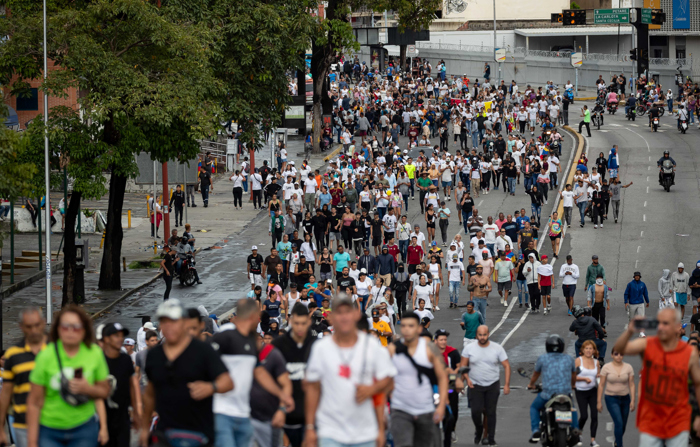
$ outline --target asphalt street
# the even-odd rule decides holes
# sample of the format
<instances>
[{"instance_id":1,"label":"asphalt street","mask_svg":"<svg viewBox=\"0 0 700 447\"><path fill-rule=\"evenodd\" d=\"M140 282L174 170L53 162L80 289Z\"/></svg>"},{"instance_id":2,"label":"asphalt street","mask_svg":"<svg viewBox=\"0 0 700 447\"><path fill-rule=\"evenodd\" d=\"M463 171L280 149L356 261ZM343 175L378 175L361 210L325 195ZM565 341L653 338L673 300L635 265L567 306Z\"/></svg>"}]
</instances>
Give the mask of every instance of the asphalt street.
<instances>
[{"instance_id":1,"label":"asphalt street","mask_svg":"<svg viewBox=\"0 0 700 447\"><path fill-rule=\"evenodd\" d=\"M620 156L620 177L623 183L634 182L631 187L623 190L620 222L616 224L608 220L603 228L595 230L590 223L581 229L576 223L565 233L560 250L561 258L570 253L584 275L592 255L597 254L606 270L607 283L612 289L612 310L608 313L610 345L623 330L627 319L623 303L623 292L634 271L639 270L651 292L652 304L648 310L654 315L658 308L657 282L663 268L674 269L678 262L684 262L690 273L699 256L698 231L696 227L700 198L694 146L700 132L693 126L686 136L679 133L672 118L664 116L659 133L651 134L646 126L646 116L630 124L621 112L614 116L606 116L602 130L592 130L592 138L586 138L589 166L602 150L606 156L613 144L618 144ZM504 344L512 366L511 393L499 399L496 440L500 446L523 446L529 436L529 406L535 395L524 389L529 381L516 373L519 367L530 373L538 356L545 352L544 341L550 334L559 333L567 342L567 349L572 356L575 337L567 331L572 320L567 314L557 277L557 287L553 294L553 312L549 315L529 314L515 304L505 308L499 304L497 292L491 293L486 320L492 331L492 341ZM217 248L203 252L198 257L198 270L204 284L188 288L174 285L170 297L179 299L187 306L204 305L210 313L224 314L250 289L246 274L246 261L251 245L257 244L263 257L269 253L270 243L267 233L268 216L262 212L240 232L223 237ZM162 302L163 282L158 283L118 305L103 321L118 321L134 331L139 327L141 315L153 315L158 304ZM508 214L523 208L530 210L530 200L519 184L515 198L496 189L475 199L480 216L497 216L499 211ZM461 351L463 334L458 324L464 308L447 309L448 293L444 288L441 294L442 311L438 311L430 329L444 328L451 332L449 343ZM658 185L656 163L664 149L669 149L678 166L675 185L668 194ZM456 446L473 445L474 430L469 415L466 398L461 398ZM597 440L602 445L612 445L612 424L605 408L600 418ZM425 223L417 199L409 202L408 216L411 223L419 223L424 230ZM573 136L566 133L561 166L567 167L575 140ZM638 436L631 414L625 441L625 445L636 445ZM449 237L461 230L452 201L447 204L454 211L449 228ZM542 209L543 222L556 205L551 191L550 200ZM552 255L549 237L540 238L541 253ZM570 111L570 123L576 128L578 109L583 104L576 102ZM582 277L576 293L576 304L585 305ZM465 286L462 290L461 305L468 300ZM587 426L584 432L584 446L590 441ZM627 359L639 371L638 359ZM553 269L557 275L561 261L557 261ZM450 144L451 152L458 147Z\"/></svg>"}]
</instances>

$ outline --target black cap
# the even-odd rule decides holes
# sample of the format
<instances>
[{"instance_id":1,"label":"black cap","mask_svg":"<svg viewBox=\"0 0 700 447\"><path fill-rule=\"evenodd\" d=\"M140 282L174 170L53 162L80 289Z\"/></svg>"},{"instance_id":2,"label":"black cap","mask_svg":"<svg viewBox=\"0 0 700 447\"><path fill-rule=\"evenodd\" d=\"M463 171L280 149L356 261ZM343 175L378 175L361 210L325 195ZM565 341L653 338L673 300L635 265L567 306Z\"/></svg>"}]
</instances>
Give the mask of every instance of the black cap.
<instances>
[{"instance_id":1,"label":"black cap","mask_svg":"<svg viewBox=\"0 0 700 447\"><path fill-rule=\"evenodd\" d=\"M371 313L373 318L382 316L381 315L381 313L379 309L375 308L373 308Z\"/></svg>"},{"instance_id":2,"label":"black cap","mask_svg":"<svg viewBox=\"0 0 700 447\"><path fill-rule=\"evenodd\" d=\"M121 331L125 337L129 334L129 330L121 325L122 324L118 323L107 323L104 327L102 331L102 336L103 338L108 336L113 335Z\"/></svg>"},{"instance_id":3,"label":"black cap","mask_svg":"<svg viewBox=\"0 0 700 447\"><path fill-rule=\"evenodd\" d=\"M434 337L434 339L436 339L440 336L444 336L449 337L450 334L444 329L439 329L435 332Z\"/></svg>"},{"instance_id":4,"label":"black cap","mask_svg":"<svg viewBox=\"0 0 700 447\"><path fill-rule=\"evenodd\" d=\"M635 271L637 272L634 272L633 276L639 276L641 278L642 275L641 274L639 271Z\"/></svg>"}]
</instances>

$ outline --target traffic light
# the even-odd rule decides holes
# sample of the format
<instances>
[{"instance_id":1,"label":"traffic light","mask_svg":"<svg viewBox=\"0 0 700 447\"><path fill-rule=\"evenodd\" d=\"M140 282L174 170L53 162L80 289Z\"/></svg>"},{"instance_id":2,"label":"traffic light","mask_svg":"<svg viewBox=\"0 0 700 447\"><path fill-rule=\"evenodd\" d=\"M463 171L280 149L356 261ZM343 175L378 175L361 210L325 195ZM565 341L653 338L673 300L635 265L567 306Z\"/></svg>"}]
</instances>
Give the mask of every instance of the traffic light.
<instances>
[{"instance_id":1,"label":"traffic light","mask_svg":"<svg viewBox=\"0 0 700 447\"><path fill-rule=\"evenodd\" d=\"M649 66L649 56L648 49L639 49L639 51L637 65L639 73L643 73L643 72L648 70Z\"/></svg>"},{"instance_id":2,"label":"traffic light","mask_svg":"<svg viewBox=\"0 0 700 447\"><path fill-rule=\"evenodd\" d=\"M586 25L586 10L577 9L579 10L563 10L563 25L566 26L582 25Z\"/></svg>"},{"instance_id":3,"label":"traffic light","mask_svg":"<svg viewBox=\"0 0 700 447\"><path fill-rule=\"evenodd\" d=\"M561 13L552 13L551 16L551 23L562 23L563 19L563 14Z\"/></svg>"},{"instance_id":4,"label":"traffic light","mask_svg":"<svg viewBox=\"0 0 700 447\"><path fill-rule=\"evenodd\" d=\"M648 61L649 57L648 53L648 49L639 49L639 60L646 61Z\"/></svg>"},{"instance_id":5,"label":"traffic light","mask_svg":"<svg viewBox=\"0 0 700 447\"><path fill-rule=\"evenodd\" d=\"M656 25L660 25L666 22L666 14L660 9L653 9L651 14L651 24Z\"/></svg>"},{"instance_id":6,"label":"traffic light","mask_svg":"<svg viewBox=\"0 0 700 447\"><path fill-rule=\"evenodd\" d=\"M636 61L637 59L637 48L632 49L634 50L630 50L630 58L631 60Z\"/></svg>"}]
</instances>

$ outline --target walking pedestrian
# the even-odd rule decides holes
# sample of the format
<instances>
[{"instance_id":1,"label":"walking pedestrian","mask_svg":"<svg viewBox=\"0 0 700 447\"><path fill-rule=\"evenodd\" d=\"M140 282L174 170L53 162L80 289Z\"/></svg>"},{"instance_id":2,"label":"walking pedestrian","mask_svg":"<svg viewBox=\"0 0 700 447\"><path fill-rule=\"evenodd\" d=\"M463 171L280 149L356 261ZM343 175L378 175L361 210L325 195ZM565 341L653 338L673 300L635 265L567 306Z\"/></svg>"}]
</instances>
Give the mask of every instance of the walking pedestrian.
<instances>
[{"instance_id":1,"label":"walking pedestrian","mask_svg":"<svg viewBox=\"0 0 700 447\"><path fill-rule=\"evenodd\" d=\"M164 255L161 261L161 267L163 270L163 277L166 287L163 298L165 300L169 299L170 292L172 288L172 283L175 272L174 269L174 262L175 252L168 244L164 244L163 251Z\"/></svg>"},{"instance_id":2,"label":"walking pedestrian","mask_svg":"<svg viewBox=\"0 0 700 447\"><path fill-rule=\"evenodd\" d=\"M176 191L172 194L169 205L171 209L174 209L175 213L175 227L178 227L178 216L179 218L179 226L183 225L182 221L184 212L185 194L182 190L181 185L177 184Z\"/></svg>"},{"instance_id":3,"label":"walking pedestrian","mask_svg":"<svg viewBox=\"0 0 700 447\"><path fill-rule=\"evenodd\" d=\"M645 283L641 281L641 272L634 272L633 280L628 283L624 295L624 300L625 308L628 314L629 320L628 326L632 326L636 316L645 317L645 308L649 307L649 302L648 291ZM640 331L640 336L645 337L644 330Z\"/></svg>"},{"instance_id":4,"label":"walking pedestrian","mask_svg":"<svg viewBox=\"0 0 700 447\"><path fill-rule=\"evenodd\" d=\"M590 110L588 110L588 106L586 105L585 104L581 110L582 112L580 116L584 118L583 119L579 124L579 133L582 133L582 129L585 124L585 128L586 127L589 139L591 137L590 128L591 117L590 116Z\"/></svg>"},{"instance_id":5,"label":"walking pedestrian","mask_svg":"<svg viewBox=\"0 0 700 447\"><path fill-rule=\"evenodd\" d=\"M634 379L635 375L632 367L629 363L623 362L623 355L613 349L612 356L613 361L605 364L600 370L600 382L598 386L597 411L602 413L603 393L606 407L613 421L614 430L614 445L617 447L623 447L623 436L626 430L627 421L630 411L635 411L635 400L632 396L636 396Z\"/></svg>"},{"instance_id":6,"label":"walking pedestrian","mask_svg":"<svg viewBox=\"0 0 700 447\"><path fill-rule=\"evenodd\" d=\"M579 419L579 428L582 432L590 413L591 421L590 428L591 440L590 447L597 447L599 446L595 439L597 433L598 423L598 399L597 380L600 370L600 366L597 357L599 356L595 343L591 340L586 340L581 347L580 356L576 359L575 364L578 372L576 377L575 392L580 414Z\"/></svg>"}]
</instances>

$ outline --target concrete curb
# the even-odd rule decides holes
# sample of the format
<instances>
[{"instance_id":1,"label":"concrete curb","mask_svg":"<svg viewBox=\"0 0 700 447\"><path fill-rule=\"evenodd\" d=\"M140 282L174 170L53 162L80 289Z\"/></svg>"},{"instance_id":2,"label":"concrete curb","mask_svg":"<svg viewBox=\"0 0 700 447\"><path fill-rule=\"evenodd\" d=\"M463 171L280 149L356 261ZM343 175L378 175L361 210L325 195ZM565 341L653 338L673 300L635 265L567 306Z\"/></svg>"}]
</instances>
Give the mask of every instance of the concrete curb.
<instances>
[{"instance_id":1,"label":"concrete curb","mask_svg":"<svg viewBox=\"0 0 700 447\"><path fill-rule=\"evenodd\" d=\"M91 315L91 319L95 320L105 314L118 304L136 292L148 286L157 280L162 276L162 272L160 272L150 279L127 291L121 295L115 300L104 308L97 312Z\"/></svg>"},{"instance_id":2,"label":"concrete curb","mask_svg":"<svg viewBox=\"0 0 700 447\"><path fill-rule=\"evenodd\" d=\"M45 278L45 272L44 270L38 271L34 274L5 288L0 294L0 299L4 299L8 297L12 294L29 286ZM64 261L53 261L56 263L52 265L52 275L63 269L64 265Z\"/></svg>"},{"instance_id":3,"label":"concrete curb","mask_svg":"<svg viewBox=\"0 0 700 447\"><path fill-rule=\"evenodd\" d=\"M328 162L329 160L333 158L339 154L343 147L342 145L339 145L339 147L330 153L324 158L324 162Z\"/></svg>"},{"instance_id":4,"label":"concrete curb","mask_svg":"<svg viewBox=\"0 0 700 447\"><path fill-rule=\"evenodd\" d=\"M578 142L574 159L572 163L572 167L567 175L566 181L564 185L568 184L572 184L573 180L576 170L576 163L580 158L582 153L585 146L585 140L583 136L579 133L569 126L562 126L566 131L572 134L577 138ZM563 201L560 201L557 210L558 216L563 216Z\"/></svg>"}]
</instances>

